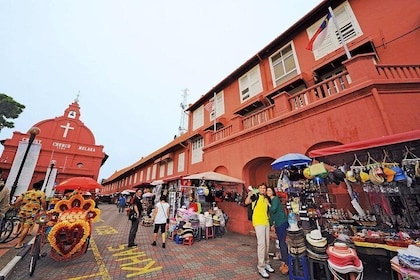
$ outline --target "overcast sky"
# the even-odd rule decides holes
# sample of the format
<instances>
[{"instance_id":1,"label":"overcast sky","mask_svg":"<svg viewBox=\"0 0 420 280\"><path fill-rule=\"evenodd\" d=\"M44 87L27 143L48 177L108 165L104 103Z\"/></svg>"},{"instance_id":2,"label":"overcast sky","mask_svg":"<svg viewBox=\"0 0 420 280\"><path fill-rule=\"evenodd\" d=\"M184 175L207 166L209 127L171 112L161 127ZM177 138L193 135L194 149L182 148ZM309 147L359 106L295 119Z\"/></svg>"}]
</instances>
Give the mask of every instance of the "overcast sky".
<instances>
[{"instance_id":1,"label":"overcast sky","mask_svg":"<svg viewBox=\"0 0 420 280\"><path fill-rule=\"evenodd\" d=\"M99 179L107 178L115 172L148 155L171 141L181 125L183 90L188 88L187 105L196 102L199 98L321 2L321 0L215 0L211 1L187 0L56 0L0 0L0 92L6 94L27 107L15 122L15 129L3 129L0 133L0 139L11 138L13 131L25 132L37 122L63 115L64 111L74 100L80 90L81 120L95 135L97 145L102 145L109 158L101 169Z\"/></svg>"}]
</instances>

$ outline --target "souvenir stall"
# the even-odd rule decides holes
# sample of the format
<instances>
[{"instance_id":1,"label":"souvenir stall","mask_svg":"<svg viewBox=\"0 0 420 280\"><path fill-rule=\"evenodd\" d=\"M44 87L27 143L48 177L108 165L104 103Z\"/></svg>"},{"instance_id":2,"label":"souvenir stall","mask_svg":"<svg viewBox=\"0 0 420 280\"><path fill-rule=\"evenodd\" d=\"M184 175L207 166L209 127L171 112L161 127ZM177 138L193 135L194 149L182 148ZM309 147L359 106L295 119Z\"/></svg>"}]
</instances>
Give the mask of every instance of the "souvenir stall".
<instances>
[{"instance_id":1,"label":"souvenir stall","mask_svg":"<svg viewBox=\"0 0 420 280\"><path fill-rule=\"evenodd\" d=\"M229 217L228 203L237 205L242 201L243 185L243 181L226 175L214 172L205 172L187 176L181 179L181 185L173 192L169 191L170 197L172 193L173 198L170 203L174 205L174 214L170 219L169 234L177 243L190 245L195 241L218 237L222 237L227 230L226 228Z\"/></svg>"},{"instance_id":2,"label":"souvenir stall","mask_svg":"<svg viewBox=\"0 0 420 280\"><path fill-rule=\"evenodd\" d=\"M378 263L370 263L370 266L376 266L378 270L389 270L389 261L394 257L394 263L391 267L396 271L395 258L399 261L401 271L418 270L418 263L407 263L407 259L414 261L415 256L405 257L407 252L419 252L413 249L407 250L410 245L418 249L420 234L420 219L419 215L420 201L420 130L417 130L339 146L311 151L308 155L321 163L330 171L327 178L331 177L333 182L328 185L328 193L329 203L317 204L324 207L321 213L321 223L328 231L336 236L348 236L357 251L362 257L375 256ZM334 183L334 171L339 177L344 179ZM383 258L388 260L388 265L384 267L380 262ZM330 170L341 170L339 172Z\"/></svg>"},{"instance_id":3,"label":"souvenir stall","mask_svg":"<svg viewBox=\"0 0 420 280\"><path fill-rule=\"evenodd\" d=\"M316 163L310 158L302 154L290 153L279 158L272 163L272 167L281 171L277 187L279 197L286 193L286 210L288 214L289 229L287 229L286 242L288 246L289 260L288 258L289 279L299 279L303 280L316 279L346 279L346 277L354 277L351 279L361 279L363 275L363 266L361 261L358 257L356 251L345 242L339 240L325 228L323 217L326 213L331 212L333 202L328 189L329 185L343 183L345 176L341 169L328 170L326 165L320 162Z\"/></svg>"}]
</instances>

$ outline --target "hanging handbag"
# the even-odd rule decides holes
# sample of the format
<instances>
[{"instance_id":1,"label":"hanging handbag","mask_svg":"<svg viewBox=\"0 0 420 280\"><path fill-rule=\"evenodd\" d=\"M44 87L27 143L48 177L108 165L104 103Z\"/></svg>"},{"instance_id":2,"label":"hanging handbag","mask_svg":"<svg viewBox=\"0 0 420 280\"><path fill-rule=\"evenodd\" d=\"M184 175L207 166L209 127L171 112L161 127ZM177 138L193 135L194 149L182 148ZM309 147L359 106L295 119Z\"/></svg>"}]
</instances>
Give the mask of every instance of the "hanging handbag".
<instances>
[{"instance_id":1,"label":"hanging handbag","mask_svg":"<svg viewBox=\"0 0 420 280\"><path fill-rule=\"evenodd\" d=\"M327 169L325 167L324 163L322 162L314 164L313 164L309 166L310 175L313 176L318 176L322 177L327 175L328 173Z\"/></svg>"}]
</instances>

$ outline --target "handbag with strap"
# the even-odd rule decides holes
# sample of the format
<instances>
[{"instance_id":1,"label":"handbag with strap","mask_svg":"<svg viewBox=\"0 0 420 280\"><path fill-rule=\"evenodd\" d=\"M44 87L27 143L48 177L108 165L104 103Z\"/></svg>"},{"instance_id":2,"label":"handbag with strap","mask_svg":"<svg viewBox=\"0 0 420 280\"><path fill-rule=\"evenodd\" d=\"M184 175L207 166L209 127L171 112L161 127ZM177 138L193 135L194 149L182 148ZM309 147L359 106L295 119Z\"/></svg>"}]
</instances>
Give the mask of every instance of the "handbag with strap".
<instances>
[{"instance_id":1,"label":"handbag with strap","mask_svg":"<svg viewBox=\"0 0 420 280\"><path fill-rule=\"evenodd\" d=\"M310 175L313 176L324 176L328 174L328 172L323 162L321 162L319 163L313 164L309 166Z\"/></svg>"},{"instance_id":2,"label":"handbag with strap","mask_svg":"<svg viewBox=\"0 0 420 280\"><path fill-rule=\"evenodd\" d=\"M128 215L128 219L131 221L133 221L137 219L137 214L133 208L130 208Z\"/></svg>"}]
</instances>

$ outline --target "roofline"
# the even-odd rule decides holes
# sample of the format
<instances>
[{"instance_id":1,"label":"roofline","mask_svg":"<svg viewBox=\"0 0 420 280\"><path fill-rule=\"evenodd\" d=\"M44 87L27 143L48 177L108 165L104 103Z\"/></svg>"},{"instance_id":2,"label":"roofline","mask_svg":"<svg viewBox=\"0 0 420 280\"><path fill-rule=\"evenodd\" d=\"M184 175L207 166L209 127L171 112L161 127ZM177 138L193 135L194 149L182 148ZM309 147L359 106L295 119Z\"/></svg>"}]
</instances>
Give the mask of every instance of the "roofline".
<instances>
[{"instance_id":1,"label":"roofline","mask_svg":"<svg viewBox=\"0 0 420 280\"><path fill-rule=\"evenodd\" d=\"M332 9L347 0L324 0L305 15L262 49L240 66L205 94L200 97L195 103L189 105L189 107L185 110L191 111L202 105L205 101L210 99L216 93L223 89L234 80L238 79L244 73L252 68L260 61L269 56L273 53L278 50L278 46L284 42L288 42L294 33L299 33L303 29L307 27L307 22L318 20L322 15L327 13L329 5Z\"/></svg>"}]
</instances>

